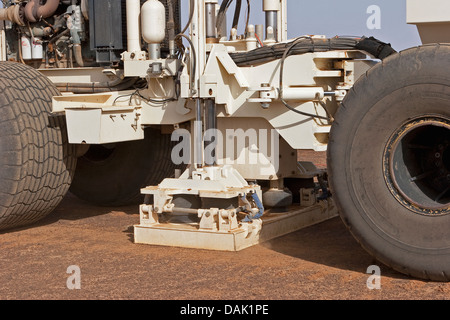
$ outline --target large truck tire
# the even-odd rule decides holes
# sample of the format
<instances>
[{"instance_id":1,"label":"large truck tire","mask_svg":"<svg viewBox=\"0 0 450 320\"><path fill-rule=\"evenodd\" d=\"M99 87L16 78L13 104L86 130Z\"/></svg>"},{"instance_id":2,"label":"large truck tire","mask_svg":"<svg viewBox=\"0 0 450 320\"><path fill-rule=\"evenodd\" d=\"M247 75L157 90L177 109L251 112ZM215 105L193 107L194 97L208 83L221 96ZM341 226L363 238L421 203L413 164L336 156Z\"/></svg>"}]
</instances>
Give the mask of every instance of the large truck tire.
<instances>
[{"instance_id":1,"label":"large truck tire","mask_svg":"<svg viewBox=\"0 0 450 320\"><path fill-rule=\"evenodd\" d=\"M67 193L71 182L76 162L72 149L67 142L65 123L62 118L54 117L50 118L52 97L60 94L53 84L45 77L32 68L22 64L9 62L0 62L0 230L13 228L30 224L41 219L53 211Z\"/></svg>"},{"instance_id":2,"label":"large truck tire","mask_svg":"<svg viewBox=\"0 0 450 320\"><path fill-rule=\"evenodd\" d=\"M328 153L328 164L331 188L343 221L360 244L380 262L402 273L418 278L437 281L450 281L450 54L450 45L428 45L407 50L388 58L372 69L355 84L338 111L331 132Z\"/></svg>"},{"instance_id":3,"label":"large truck tire","mask_svg":"<svg viewBox=\"0 0 450 320\"><path fill-rule=\"evenodd\" d=\"M148 127L145 131L145 140L118 143L107 145L91 145L88 151L78 159L74 179L70 191L79 198L96 205L105 206L120 206L143 203L144 198L140 192L141 188L158 184L165 178L172 177L178 167L172 162L171 157L172 148L171 135L161 134L160 130Z\"/></svg>"}]
</instances>

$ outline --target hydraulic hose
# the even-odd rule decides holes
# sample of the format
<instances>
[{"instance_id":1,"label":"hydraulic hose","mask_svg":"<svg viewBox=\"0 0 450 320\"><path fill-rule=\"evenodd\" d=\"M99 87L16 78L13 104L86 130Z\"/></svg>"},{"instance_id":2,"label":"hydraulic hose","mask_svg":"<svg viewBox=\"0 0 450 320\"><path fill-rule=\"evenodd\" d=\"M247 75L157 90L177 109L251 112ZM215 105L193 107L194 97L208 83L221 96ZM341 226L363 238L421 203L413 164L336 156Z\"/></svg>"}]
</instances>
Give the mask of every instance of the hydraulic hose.
<instances>
[{"instance_id":1,"label":"hydraulic hose","mask_svg":"<svg viewBox=\"0 0 450 320\"><path fill-rule=\"evenodd\" d=\"M78 83L54 83L60 92L69 92L81 94L95 93L99 93L125 90L131 88L138 80L138 78L129 78L125 79L118 79L113 81L107 82Z\"/></svg>"},{"instance_id":2,"label":"hydraulic hose","mask_svg":"<svg viewBox=\"0 0 450 320\"><path fill-rule=\"evenodd\" d=\"M190 0L190 8L188 21L187 23L180 33L183 34L186 32L190 25L193 18L194 13L195 1L196 0Z\"/></svg>"},{"instance_id":3,"label":"hydraulic hose","mask_svg":"<svg viewBox=\"0 0 450 320\"><path fill-rule=\"evenodd\" d=\"M241 11L242 4L242 0L237 0L236 3L235 12L234 14L232 28L237 29L239 24L239 20Z\"/></svg>"},{"instance_id":4,"label":"hydraulic hose","mask_svg":"<svg viewBox=\"0 0 450 320\"><path fill-rule=\"evenodd\" d=\"M232 1L233 0L223 0L220 7L217 15L216 26L219 33L218 36L220 38L225 35L220 34L222 24L224 21L226 17L226 11Z\"/></svg>"},{"instance_id":5,"label":"hydraulic hose","mask_svg":"<svg viewBox=\"0 0 450 320\"><path fill-rule=\"evenodd\" d=\"M248 52L231 53L230 55L238 67L249 66L273 61L282 58L287 51L292 55L304 54L310 52L323 52L335 50L359 50L364 51L375 58L379 59L383 59L397 52L388 44L380 41L372 37L368 38L341 38L337 37L329 39L316 39L309 37L301 37L291 42L278 44L271 46L264 46Z\"/></svg>"}]
</instances>

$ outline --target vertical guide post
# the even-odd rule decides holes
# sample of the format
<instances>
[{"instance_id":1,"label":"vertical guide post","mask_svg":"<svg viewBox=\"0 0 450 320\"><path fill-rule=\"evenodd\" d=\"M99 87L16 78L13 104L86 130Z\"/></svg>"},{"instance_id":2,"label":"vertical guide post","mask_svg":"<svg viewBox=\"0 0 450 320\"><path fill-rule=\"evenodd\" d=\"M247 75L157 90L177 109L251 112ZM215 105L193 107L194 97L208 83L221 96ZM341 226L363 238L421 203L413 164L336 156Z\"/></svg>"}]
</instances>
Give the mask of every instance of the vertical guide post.
<instances>
[{"instance_id":1,"label":"vertical guide post","mask_svg":"<svg viewBox=\"0 0 450 320\"><path fill-rule=\"evenodd\" d=\"M198 97L196 100L196 119L194 125L194 164L198 168L203 168L203 147L204 149L203 140L203 133L202 108L202 100Z\"/></svg>"},{"instance_id":2,"label":"vertical guide post","mask_svg":"<svg viewBox=\"0 0 450 320\"><path fill-rule=\"evenodd\" d=\"M194 3L195 8L190 8L190 10L194 10L193 18L191 22L190 31L190 36L196 52L196 79L193 80L197 87L192 89L192 97L196 99L196 119L194 127L194 163L198 168L202 168L204 165L204 150L203 135L204 131L203 124L203 100L201 97L201 78L203 74L207 59L206 46L206 41L207 37L213 38L217 38L216 25L216 8L217 0L195 0Z\"/></svg>"},{"instance_id":3,"label":"vertical guide post","mask_svg":"<svg viewBox=\"0 0 450 320\"><path fill-rule=\"evenodd\" d=\"M283 42L288 40L288 33L287 12L287 0L280 0L281 2L280 9L280 13L278 17L279 30L278 31L278 38L280 42Z\"/></svg>"},{"instance_id":4,"label":"vertical guide post","mask_svg":"<svg viewBox=\"0 0 450 320\"><path fill-rule=\"evenodd\" d=\"M216 104L214 99L205 99L205 131L209 133L205 139L204 146L206 152L206 148L211 145L217 145L218 141L216 140L217 138L216 129L217 131L217 115ZM204 161L206 166L217 166L217 154L212 154L209 152L215 151L213 147L212 150L207 150L209 151L204 153ZM206 141L207 139L211 139L214 138L214 141Z\"/></svg>"},{"instance_id":5,"label":"vertical guide post","mask_svg":"<svg viewBox=\"0 0 450 320\"><path fill-rule=\"evenodd\" d=\"M204 40L205 38L204 17L205 13L204 4L205 0L194 0L194 8L189 8L194 11L190 29L190 37L196 53L196 62L195 79L193 79L193 84L197 86L192 89L192 95L196 100L196 119L194 125L194 165L198 168L203 168L203 110L202 101L200 95L200 79L206 63L205 48Z\"/></svg>"},{"instance_id":6,"label":"vertical guide post","mask_svg":"<svg viewBox=\"0 0 450 320\"><path fill-rule=\"evenodd\" d=\"M206 43L214 43L218 42L216 22L217 8L218 0L204 0L205 20L205 30L206 40L205 38ZM215 130L217 130L217 122L216 105L214 99L205 99L205 114L204 118L205 124L205 133L207 132L209 134L213 133L213 136L216 137ZM203 149L204 157L204 164L207 166L216 166L216 159L215 155L205 152L205 149ZM216 141L204 141L203 148L207 148L209 146L218 142Z\"/></svg>"}]
</instances>

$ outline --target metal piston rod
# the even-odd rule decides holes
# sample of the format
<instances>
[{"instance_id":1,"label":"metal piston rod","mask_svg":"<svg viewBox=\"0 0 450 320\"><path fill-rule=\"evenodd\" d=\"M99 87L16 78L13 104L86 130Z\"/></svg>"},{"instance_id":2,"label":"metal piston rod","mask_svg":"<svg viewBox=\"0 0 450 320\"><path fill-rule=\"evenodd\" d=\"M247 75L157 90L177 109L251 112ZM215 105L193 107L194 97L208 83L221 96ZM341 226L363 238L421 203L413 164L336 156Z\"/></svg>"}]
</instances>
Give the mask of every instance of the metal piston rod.
<instances>
[{"instance_id":1,"label":"metal piston rod","mask_svg":"<svg viewBox=\"0 0 450 320\"><path fill-rule=\"evenodd\" d=\"M217 129L217 115L216 104L213 99L206 99L205 102L205 134L206 132L204 145L205 149L205 157L204 161L206 166L217 166L217 159L214 146L217 146L217 141L211 141L218 138L216 133Z\"/></svg>"},{"instance_id":2,"label":"metal piston rod","mask_svg":"<svg viewBox=\"0 0 450 320\"><path fill-rule=\"evenodd\" d=\"M213 99L207 99L205 100L197 99L196 106L196 120L194 126L194 145L195 155L194 162L198 168L202 168L205 166L217 166L217 158L215 152L211 153L211 152L205 152L205 149L212 149L213 152L214 148L217 144L216 138L217 123L216 104ZM203 140L206 136L206 141Z\"/></svg>"},{"instance_id":3,"label":"metal piston rod","mask_svg":"<svg viewBox=\"0 0 450 320\"><path fill-rule=\"evenodd\" d=\"M169 212L174 215L196 215L201 219L199 224L199 228L203 230L232 230L238 228L238 224L237 215L241 212L245 210L245 207L241 207L234 209L220 209L216 208L206 209L193 209L187 208L167 207L165 212Z\"/></svg>"}]
</instances>

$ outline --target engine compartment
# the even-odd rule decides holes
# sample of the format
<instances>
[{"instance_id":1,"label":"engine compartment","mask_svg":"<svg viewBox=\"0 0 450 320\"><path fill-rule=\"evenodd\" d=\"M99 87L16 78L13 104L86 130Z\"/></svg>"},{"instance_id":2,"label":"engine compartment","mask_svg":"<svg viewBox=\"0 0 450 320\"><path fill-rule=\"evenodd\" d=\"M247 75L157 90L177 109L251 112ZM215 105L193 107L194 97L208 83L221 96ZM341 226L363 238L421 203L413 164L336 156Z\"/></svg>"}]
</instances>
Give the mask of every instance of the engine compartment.
<instances>
[{"instance_id":1,"label":"engine compartment","mask_svg":"<svg viewBox=\"0 0 450 320\"><path fill-rule=\"evenodd\" d=\"M20 62L31 66L37 69L59 69L89 67L121 67L121 54L127 49L126 30L127 26L126 11L126 1L114 0L36 0L22 1L6 0L0 10L0 23L5 31L6 41L6 60ZM178 0L173 8L174 13L175 31L180 29L180 1ZM162 56L168 53L168 43L163 43L161 47ZM166 14L168 15L168 9L167 0L162 1L166 8ZM146 1L141 0L141 4ZM145 46L144 41L141 46Z\"/></svg>"}]
</instances>

